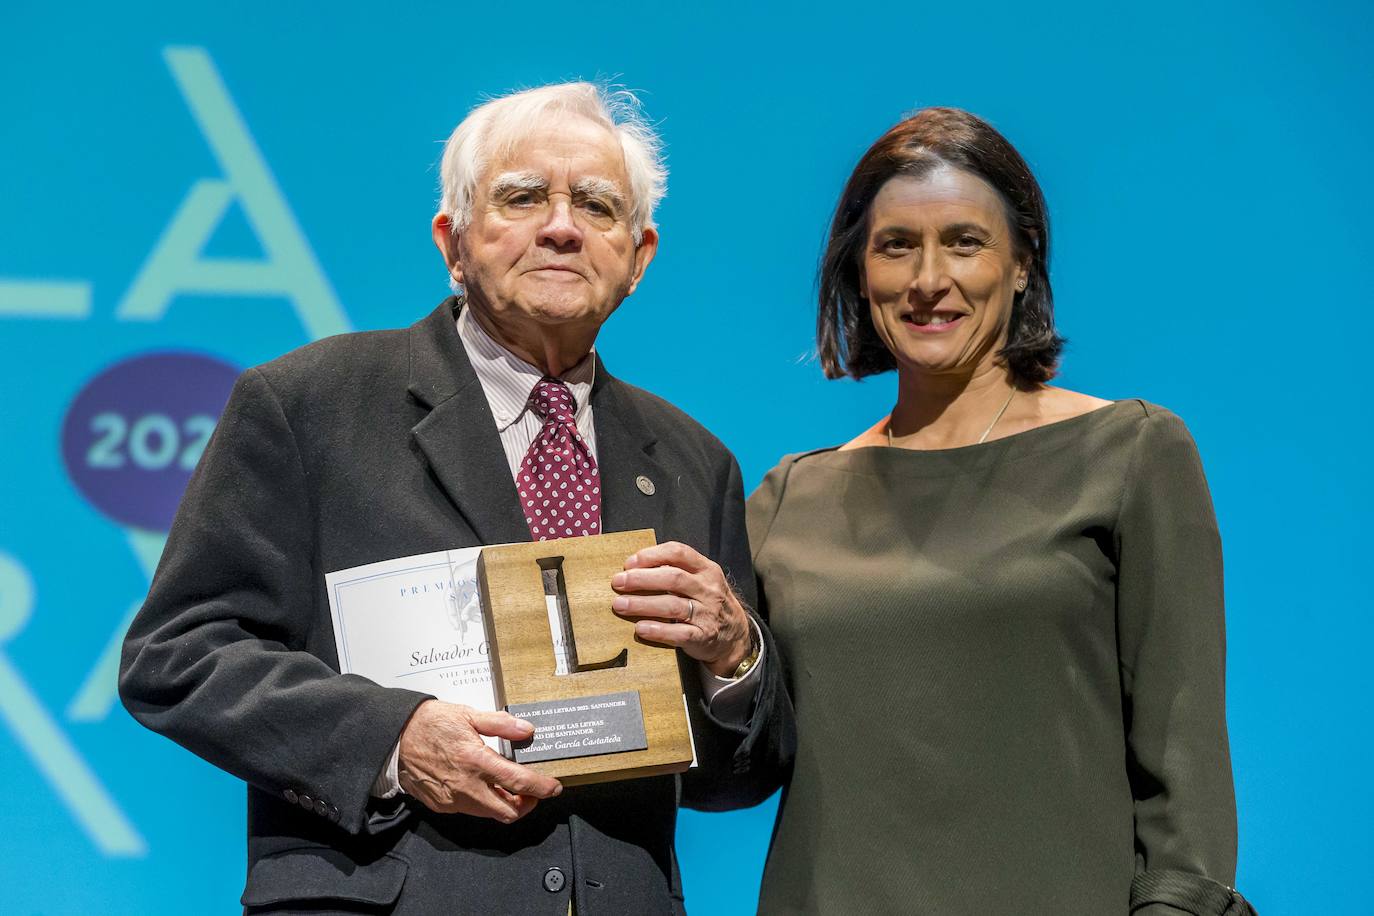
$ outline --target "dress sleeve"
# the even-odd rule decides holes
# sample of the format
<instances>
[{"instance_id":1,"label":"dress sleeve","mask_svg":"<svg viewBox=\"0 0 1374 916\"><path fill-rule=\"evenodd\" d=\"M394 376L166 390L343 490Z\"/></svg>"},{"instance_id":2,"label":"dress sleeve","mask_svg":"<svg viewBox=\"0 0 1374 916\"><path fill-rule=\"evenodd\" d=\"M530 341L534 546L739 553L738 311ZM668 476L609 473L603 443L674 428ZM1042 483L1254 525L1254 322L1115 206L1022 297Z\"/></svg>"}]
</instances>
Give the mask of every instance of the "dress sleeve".
<instances>
[{"instance_id":1,"label":"dress sleeve","mask_svg":"<svg viewBox=\"0 0 1374 916\"><path fill-rule=\"evenodd\" d=\"M1149 405L1135 444L1124 489L1115 542L1118 563L1117 622L1130 781L1134 798L1137 872L1173 871L1193 874L1226 885L1233 884L1236 859L1236 816L1224 705L1224 629L1222 564L1219 533L1197 449L1180 418Z\"/></svg>"},{"instance_id":2,"label":"dress sleeve","mask_svg":"<svg viewBox=\"0 0 1374 916\"><path fill-rule=\"evenodd\" d=\"M757 581L751 557L756 555L763 536L758 523L760 509L771 520L789 461L783 461L744 505L742 498L731 504L730 525L740 536L731 543L742 554L732 569L747 572L748 581L733 580L741 596L749 603L762 642L753 705L749 721L742 725L710 718L721 729L733 729L738 736L725 789L709 800L684 793L684 801L691 806L711 810L752 806L763 802L784 784L791 770L797 739L794 713L786 682L785 662L767 625L767 608L762 581ZM732 469L729 493L734 494L740 486L737 467Z\"/></svg>"},{"instance_id":3,"label":"dress sleeve","mask_svg":"<svg viewBox=\"0 0 1374 916\"><path fill-rule=\"evenodd\" d=\"M352 834L371 829L374 815L367 810L372 785L413 710L427 695L384 687L356 675L341 675L307 648L323 573L315 568L309 486L289 423L266 379L255 369L241 376L184 496L148 596L125 638L120 675L121 698L134 718L228 772L281 798L307 805Z\"/></svg>"},{"instance_id":4,"label":"dress sleeve","mask_svg":"<svg viewBox=\"0 0 1374 916\"><path fill-rule=\"evenodd\" d=\"M780 506L788 475L797 455L784 456L780 463L771 470L748 500L746 516L751 555L756 560L771 528Z\"/></svg>"},{"instance_id":5,"label":"dress sleeve","mask_svg":"<svg viewBox=\"0 0 1374 916\"><path fill-rule=\"evenodd\" d=\"M779 787L777 774L789 765L795 749L795 726L791 704L785 689L777 651L768 628L754 610L756 603L755 581L746 526L742 479L737 462L732 456L718 491L724 496L712 553L752 615L762 641L760 660L754 679L752 708L746 722L721 717L704 701L697 710L704 726L696 730L696 746L700 767L683 775L682 804L701 810L727 810L760 804Z\"/></svg>"}]
</instances>

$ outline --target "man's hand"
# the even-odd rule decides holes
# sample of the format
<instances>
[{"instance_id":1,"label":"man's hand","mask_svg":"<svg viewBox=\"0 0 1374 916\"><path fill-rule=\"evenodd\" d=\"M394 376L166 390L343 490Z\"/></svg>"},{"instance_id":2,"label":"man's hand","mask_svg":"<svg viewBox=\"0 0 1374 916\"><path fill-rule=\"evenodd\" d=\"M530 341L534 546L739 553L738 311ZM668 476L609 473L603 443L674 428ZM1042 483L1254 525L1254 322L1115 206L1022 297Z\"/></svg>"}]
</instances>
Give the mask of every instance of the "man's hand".
<instances>
[{"instance_id":1,"label":"man's hand","mask_svg":"<svg viewBox=\"0 0 1374 916\"><path fill-rule=\"evenodd\" d=\"M532 737L533 726L504 712L485 712L463 705L427 700L418 706L402 732L399 744L399 781L403 790L437 813L460 813L512 823L530 812L540 799L557 796L563 790L559 781L506 759L482 743L483 734L518 741Z\"/></svg>"},{"instance_id":2,"label":"man's hand","mask_svg":"<svg viewBox=\"0 0 1374 916\"><path fill-rule=\"evenodd\" d=\"M751 651L751 626L747 612L730 586L720 566L687 545L669 541L640 551L626 559L624 571L613 576L611 585L620 595L613 601L613 610L620 616L636 620L636 635L647 641L678 647L720 677L730 677Z\"/></svg>"}]
</instances>

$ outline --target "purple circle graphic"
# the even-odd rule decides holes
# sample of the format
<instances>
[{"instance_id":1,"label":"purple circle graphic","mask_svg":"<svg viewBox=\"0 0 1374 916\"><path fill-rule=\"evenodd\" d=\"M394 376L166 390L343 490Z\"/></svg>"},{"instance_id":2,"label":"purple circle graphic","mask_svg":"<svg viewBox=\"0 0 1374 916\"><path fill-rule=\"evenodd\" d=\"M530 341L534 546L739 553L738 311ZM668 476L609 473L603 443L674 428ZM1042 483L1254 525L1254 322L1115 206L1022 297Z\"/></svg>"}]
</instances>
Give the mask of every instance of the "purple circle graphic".
<instances>
[{"instance_id":1,"label":"purple circle graphic","mask_svg":"<svg viewBox=\"0 0 1374 916\"><path fill-rule=\"evenodd\" d=\"M157 352L136 356L112 365L89 381L70 405L62 428L62 452L69 478L86 499L100 511L122 524L155 532L168 531L189 478L228 399L239 370L223 360L192 352Z\"/></svg>"}]
</instances>

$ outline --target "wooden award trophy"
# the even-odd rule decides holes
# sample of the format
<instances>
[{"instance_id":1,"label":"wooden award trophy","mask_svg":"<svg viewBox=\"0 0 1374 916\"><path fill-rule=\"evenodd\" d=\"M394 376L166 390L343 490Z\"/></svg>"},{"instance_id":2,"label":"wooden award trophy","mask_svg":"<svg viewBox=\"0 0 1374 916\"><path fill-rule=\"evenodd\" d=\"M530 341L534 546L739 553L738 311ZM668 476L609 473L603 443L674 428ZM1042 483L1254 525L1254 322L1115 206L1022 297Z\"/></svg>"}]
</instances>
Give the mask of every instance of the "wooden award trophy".
<instances>
[{"instance_id":1,"label":"wooden award trophy","mask_svg":"<svg viewBox=\"0 0 1374 916\"><path fill-rule=\"evenodd\" d=\"M616 595L609 582L630 554L657 543L652 529L483 548L477 566L497 706L536 725L533 739L512 747L514 760L572 785L681 772L690 766L694 753L676 650L636 640L633 622L616 616L610 606ZM558 674L546 595L557 595L568 649L568 674Z\"/></svg>"}]
</instances>

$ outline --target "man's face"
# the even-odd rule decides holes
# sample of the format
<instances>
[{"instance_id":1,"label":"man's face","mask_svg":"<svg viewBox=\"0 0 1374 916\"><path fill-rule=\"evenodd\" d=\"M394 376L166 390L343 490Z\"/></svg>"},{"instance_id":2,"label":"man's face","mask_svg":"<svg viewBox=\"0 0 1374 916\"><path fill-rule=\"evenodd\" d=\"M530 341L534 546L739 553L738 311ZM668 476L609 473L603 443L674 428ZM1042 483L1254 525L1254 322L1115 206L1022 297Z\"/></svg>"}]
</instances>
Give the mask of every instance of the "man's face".
<instances>
[{"instance_id":1,"label":"man's face","mask_svg":"<svg viewBox=\"0 0 1374 916\"><path fill-rule=\"evenodd\" d=\"M627 295L633 292L655 250L658 236L647 227L638 247L631 236L629 184L620 145L613 133L583 117L564 115L549 119L519 141L509 154L490 160L477 183L470 222L449 249L454 275L461 282L470 303L505 336L518 339L534 335L592 335ZM435 223L436 242L450 227L441 216Z\"/></svg>"}]
</instances>

